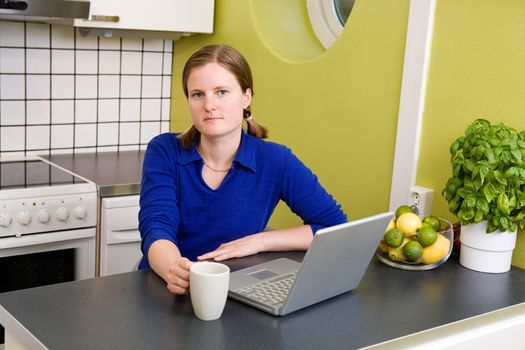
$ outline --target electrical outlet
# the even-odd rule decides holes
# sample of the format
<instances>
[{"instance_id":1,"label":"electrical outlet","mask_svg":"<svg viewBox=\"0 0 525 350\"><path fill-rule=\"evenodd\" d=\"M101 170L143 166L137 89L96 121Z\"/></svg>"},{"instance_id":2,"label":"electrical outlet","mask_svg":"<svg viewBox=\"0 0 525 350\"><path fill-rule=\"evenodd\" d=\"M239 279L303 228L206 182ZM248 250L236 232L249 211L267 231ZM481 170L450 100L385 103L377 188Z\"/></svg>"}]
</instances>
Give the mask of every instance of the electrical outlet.
<instances>
[{"instance_id":1,"label":"electrical outlet","mask_svg":"<svg viewBox=\"0 0 525 350\"><path fill-rule=\"evenodd\" d=\"M416 208L416 212L421 219L427 216L432 214L432 209L433 191L434 190L419 186L410 186L410 191L408 203L413 207Z\"/></svg>"}]
</instances>

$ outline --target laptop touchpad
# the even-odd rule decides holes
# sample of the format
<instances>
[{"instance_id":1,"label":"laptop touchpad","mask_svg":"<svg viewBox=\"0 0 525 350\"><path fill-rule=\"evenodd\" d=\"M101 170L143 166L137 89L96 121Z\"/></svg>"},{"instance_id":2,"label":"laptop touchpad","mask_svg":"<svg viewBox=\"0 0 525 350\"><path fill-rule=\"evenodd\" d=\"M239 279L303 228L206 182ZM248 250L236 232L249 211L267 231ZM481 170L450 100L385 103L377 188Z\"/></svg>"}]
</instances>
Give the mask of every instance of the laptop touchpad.
<instances>
[{"instance_id":1,"label":"laptop touchpad","mask_svg":"<svg viewBox=\"0 0 525 350\"><path fill-rule=\"evenodd\" d=\"M278 276L278 274L271 271L267 269L262 269L264 270L259 270L248 274L248 276L263 280L264 279L272 278L273 277Z\"/></svg>"}]
</instances>

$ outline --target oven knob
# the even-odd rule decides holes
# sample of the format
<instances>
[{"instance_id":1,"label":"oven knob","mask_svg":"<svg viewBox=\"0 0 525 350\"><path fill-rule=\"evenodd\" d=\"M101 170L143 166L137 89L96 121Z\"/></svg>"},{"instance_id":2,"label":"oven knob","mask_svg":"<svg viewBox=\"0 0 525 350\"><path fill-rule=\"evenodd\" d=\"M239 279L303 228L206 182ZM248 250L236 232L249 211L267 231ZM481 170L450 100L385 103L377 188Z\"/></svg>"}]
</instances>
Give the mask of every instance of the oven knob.
<instances>
[{"instance_id":1,"label":"oven knob","mask_svg":"<svg viewBox=\"0 0 525 350\"><path fill-rule=\"evenodd\" d=\"M50 210L44 209L40 209L37 214L37 218L39 223L46 224L50 221L51 215L49 211Z\"/></svg>"},{"instance_id":2,"label":"oven knob","mask_svg":"<svg viewBox=\"0 0 525 350\"><path fill-rule=\"evenodd\" d=\"M9 227L12 221L12 220L11 216L7 213L1 213L0 216L0 226L5 228Z\"/></svg>"},{"instance_id":3,"label":"oven knob","mask_svg":"<svg viewBox=\"0 0 525 350\"><path fill-rule=\"evenodd\" d=\"M31 221L31 216L29 212L27 211L21 211L17 216L17 220L19 224L24 225L24 226L29 224Z\"/></svg>"},{"instance_id":4,"label":"oven knob","mask_svg":"<svg viewBox=\"0 0 525 350\"><path fill-rule=\"evenodd\" d=\"M63 222L67 221L68 217L69 217L69 213L66 207L61 207L56 210L56 216L57 220Z\"/></svg>"},{"instance_id":5,"label":"oven knob","mask_svg":"<svg viewBox=\"0 0 525 350\"><path fill-rule=\"evenodd\" d=\"M86 218L87 214L87 209L86 207L81 205L82 206L77 206L74 210L74 214L75 218L81 220Z\"/></svg>"}]
</instances>

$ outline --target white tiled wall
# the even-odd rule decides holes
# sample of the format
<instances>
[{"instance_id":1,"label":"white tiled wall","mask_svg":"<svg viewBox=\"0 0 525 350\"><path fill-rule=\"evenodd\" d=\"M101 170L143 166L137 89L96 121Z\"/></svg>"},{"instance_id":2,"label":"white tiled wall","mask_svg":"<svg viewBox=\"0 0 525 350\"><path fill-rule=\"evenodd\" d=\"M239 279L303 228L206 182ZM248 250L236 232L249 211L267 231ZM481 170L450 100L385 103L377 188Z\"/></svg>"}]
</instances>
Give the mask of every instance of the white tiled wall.
<instances>
[{"instance_id":1,"label":"white tiled wall","mask_svg":"<svg viewBox=\"0 0 525 350\"><path fill-rule=\"evenodd\" d=\"M0 156L14 155L104 151L142 149L152 137L169 129L171 87L171 66L174 42L163 40L94 37L82 37L73 27L56 25L7 21L0 21Z\"/></svg>"}]
</instances>

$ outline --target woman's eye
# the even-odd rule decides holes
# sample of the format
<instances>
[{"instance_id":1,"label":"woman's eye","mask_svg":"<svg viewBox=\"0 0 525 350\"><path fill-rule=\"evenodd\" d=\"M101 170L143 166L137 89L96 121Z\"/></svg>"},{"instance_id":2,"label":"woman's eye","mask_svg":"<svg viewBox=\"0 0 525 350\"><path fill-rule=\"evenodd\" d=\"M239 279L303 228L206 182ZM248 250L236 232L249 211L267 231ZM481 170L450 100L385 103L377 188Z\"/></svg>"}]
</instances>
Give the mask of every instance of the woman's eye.
<instances>
[{"instance_id":1,"label":"woman's eye","mask_svg":"<svg viewBox=\"0 0 525 350\"><path fill-rule=\"evenodd\" d=\"M222 96L227 94L229 92L226 90L219 90L218 93L218 95Z\"/></svg>"},{"instance_id":2,"label":"woman's eye","mask_svg":"<svg viewBox=\"0 0 525 350\"><path fill-rule=\"evenodd\" d=\"M194 98L199 98L203 96L203 93L199 92L195 92L190 95Z\"/></svg>"}]
</instances>

